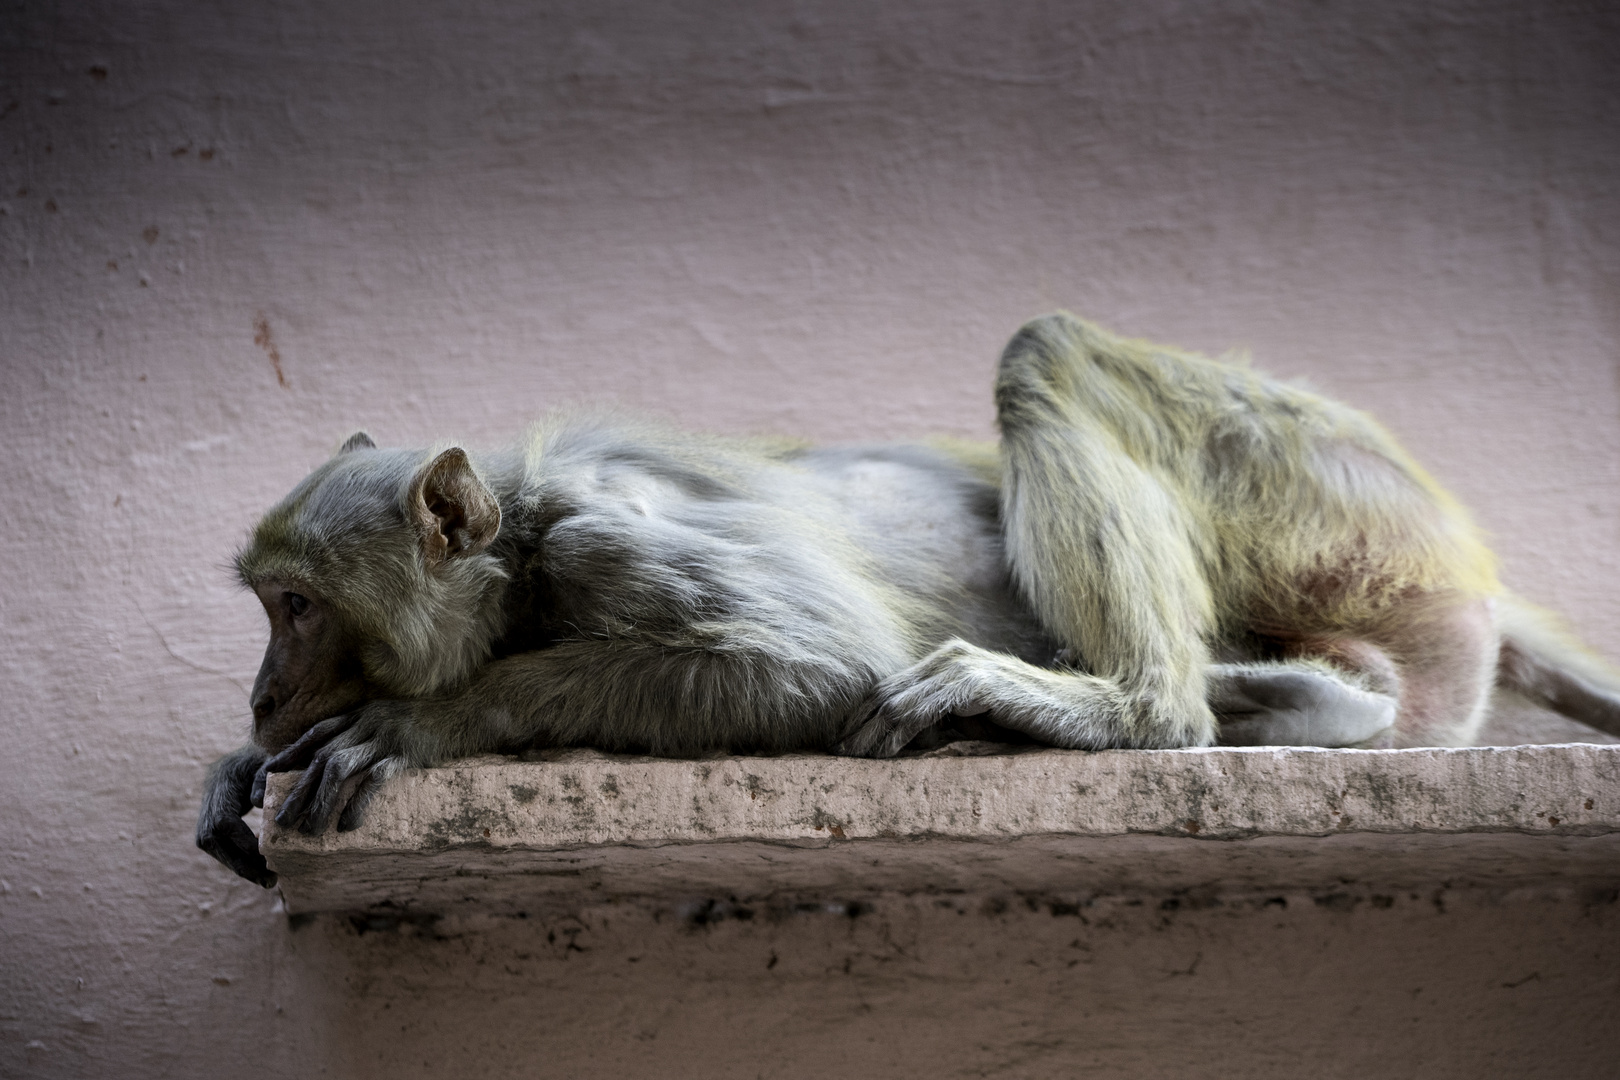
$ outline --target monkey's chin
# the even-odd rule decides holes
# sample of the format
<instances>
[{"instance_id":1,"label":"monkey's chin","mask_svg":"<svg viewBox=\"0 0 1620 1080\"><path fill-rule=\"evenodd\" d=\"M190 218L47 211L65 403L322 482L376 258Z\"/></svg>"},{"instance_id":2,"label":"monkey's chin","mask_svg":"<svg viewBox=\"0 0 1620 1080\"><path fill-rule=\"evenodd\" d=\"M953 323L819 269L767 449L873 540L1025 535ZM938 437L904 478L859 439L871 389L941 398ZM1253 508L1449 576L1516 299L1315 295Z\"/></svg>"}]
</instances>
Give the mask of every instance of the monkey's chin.
<instances>
[{"instance_id":1,"label":"monkey's chin","mask_svg":"<svg viewBox=\"0 0 1620 1080\"><path fill-rule=\"evenodd\" d=\"M273 716L264 724L255 726L252 736L252 743L272 755L292 745L307 733L322 719L347 713L358 707L358 703L350 708L329 712L325 710L314 716Z\"/></svg>"},{"instance_id":2,"label":"monkey's chin","mask_svg":"<svg viewBox=\"0 0 1620 1080\"><path fill-rule=\"evenodd\" d=\"M310 729L311 724L300 728L293 728L285 732L279 728L274 731L254 731L251 740L253 744L269 754L275 754L289 746Z\"/></svg>"}]
</instances>

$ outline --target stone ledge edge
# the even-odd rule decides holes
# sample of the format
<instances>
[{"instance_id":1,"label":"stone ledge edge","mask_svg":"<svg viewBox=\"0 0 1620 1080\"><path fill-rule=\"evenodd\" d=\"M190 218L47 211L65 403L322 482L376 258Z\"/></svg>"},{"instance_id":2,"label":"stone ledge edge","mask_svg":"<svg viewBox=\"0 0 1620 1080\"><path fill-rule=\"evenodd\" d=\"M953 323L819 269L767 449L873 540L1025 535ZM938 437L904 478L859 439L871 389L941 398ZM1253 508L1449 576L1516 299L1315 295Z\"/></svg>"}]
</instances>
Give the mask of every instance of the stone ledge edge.
<instances>
[{"instance_id":1,"label":"stone ledge edge","mask_svg":"<svg viewBox=\"0 0 1620 1080\"><path fill-rule=\"evenodd\" d=\"M813 850L866 841L998 843L1026 837L1093 837L1144 835L1221 842L1287 837L1495 834L1576 838L1620 832L1620 746L1559 744L1546 746L1343 751L1308 748L1204 748L1192 750L1075 752L1042 750L991 756L936 756L867 763L814 754L681 760L567 752L542 761L481 757L408 774L406 785L381 794L373 809L380 823L351 833L312 837L269 826L260 845L268 855L304 856L474 852L568 852L610 847L657 849L744 841ZM982 820L955 830L937 828L940 818L969 812L965 806L923 807L930 799L884 787L863 794L858 784L898 773L970 772L970 780L1004 779L1027 761L1032 778L1108 780L1117 788L1142 780L1174 788L1213 779L1208 766L1225 758L1253 771L1259 757L1276 761L1275 775L1322 802L1300 810L1316 819L1266 826L1231 819L1227 802L1252 807L1265 800L1241 800L1245 790L1276 797L1258 783L1266 777L1218 775L1224 788L1214 806L1196 806L1199 815L1166 818L1159 806L1146 813L1153 821L1132 824L1133 808L1104 807L1116 819L1102 827L1054 828L1050 819L1021 830L1015 811L1008 827L990 830ZM581 771L614 777L614 770L658 773L688 794L724 794L742 778L806 770L844 772L821 792L825 796L847 783L836 799L818 800L813 792L768 790L784 802L773 815L741 803L743 813L712 798L707 808L682 800L686 814L714 814L713 826L690 821L682 831L657 803L619 807L621 818L604 826L581 794L573 811L558 808L556 796L532 815L489 790L510 778L532 780L553 772L564 786ZM1429 769L1438 769L1420 809L1427 821L1404 825L1376 818L1362 825L1352 816L1330 825L1318 816L1334 796L1320 787L1327 779L1388 779L1422 790ZM912 818L920 828L864 828L855 836L838 835L853 823L852 808ZM1567 779L1602 786L1598 793L1545 790L1549 765ZM1601 809L1570 812L1550 805L1610 793ZM275 777L266 804L273 810L295 777ZM1496 813L1513 804L1510 820L1480 821L1482 800ZM1539 797L1552 807L1531 819L1522 801ZM1504 764L1522 762L1539 775L1505 776ZM1434 823L1450 797L1456 826ZM1387 773L1367 769L1378 759L1392 763ZM959 784L955 795L976 798L969 785ZM1171 800L1187 791L1161 790L1153 793ZM1460 764L1475 785L1458 785ZM837 803L842 815L826 812L821 801ZM1349 778L1328 775L1353 763Z\"/></svg>"}]
</instances>

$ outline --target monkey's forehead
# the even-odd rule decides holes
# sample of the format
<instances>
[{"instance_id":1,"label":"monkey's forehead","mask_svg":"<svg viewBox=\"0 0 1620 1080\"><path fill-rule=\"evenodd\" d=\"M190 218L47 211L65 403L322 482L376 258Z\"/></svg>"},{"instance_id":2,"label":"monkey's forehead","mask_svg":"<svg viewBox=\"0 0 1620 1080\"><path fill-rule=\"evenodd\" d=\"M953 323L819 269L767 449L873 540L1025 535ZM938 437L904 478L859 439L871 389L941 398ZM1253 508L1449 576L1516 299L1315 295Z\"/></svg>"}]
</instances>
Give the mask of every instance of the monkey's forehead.
<instances>
[{"instance_id":1,"label":"monkey's forehead","mask_svg":"<svg viewBox=\"0 0 1620 1080\"><path fill-rule=\"evenodd\" d=\"M257 591L266 584L286 587L342 605L348 602L370 604L380 597L409 595L421 585L419 546L403 527L392 530L344 533L272 529L257 534L236 555L234 563L238 578L247 588Z\"/></svg>"},{"instance_id":2,"label":"monkey's forehead","mask_svg":"<svg viewBox=\"0 0 1620 1080\"><path fill-rule=\"evenodd\" d=\"M299 526L292 514L279 513L277 508L260 521L253 531L249 542L238 551L234 561L237 574L244 585L254 588L267 582L306 583L330 577L335 568L329 542Z\"/></svg>"},{"instance_id":3,"label":"monkey's forehead","mask_svg":"<svg viewBox=\"0 0 1620 1080\"><path fill-rule=\"evenodd\" d=\"M340 456L315 470L255 525L248 542L235 556L237 576L250 588L266 581L319 581L337 588L343 575L363 572L371 565L408 548L407 521L402 500L409 475L409 462L376 460L359 465ZM378 459L395 456L371 451L362 457Z\"/></svg>"}]
</instances>

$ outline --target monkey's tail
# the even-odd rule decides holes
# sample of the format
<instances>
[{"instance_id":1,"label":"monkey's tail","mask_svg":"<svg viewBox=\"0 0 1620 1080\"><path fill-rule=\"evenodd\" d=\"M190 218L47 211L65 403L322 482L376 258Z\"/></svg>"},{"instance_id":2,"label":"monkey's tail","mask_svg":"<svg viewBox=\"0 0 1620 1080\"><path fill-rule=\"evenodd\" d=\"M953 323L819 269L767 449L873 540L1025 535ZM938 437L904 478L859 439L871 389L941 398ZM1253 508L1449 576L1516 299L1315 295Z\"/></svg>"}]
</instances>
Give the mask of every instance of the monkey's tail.
<instances>
[{"instance_id":1,"label":"monkey's tail","mask_svg":"<svg viewBox=\"0 0 1620 1080\"><path fill-rule=\"evenodd\" d=\"M1579 641L1559 617L1508 593L1496 599L1495 618L1501 641L1496 682L1538 704L1610 734L1620 735L1620 671Z\"/></svg>"}]
</instances>

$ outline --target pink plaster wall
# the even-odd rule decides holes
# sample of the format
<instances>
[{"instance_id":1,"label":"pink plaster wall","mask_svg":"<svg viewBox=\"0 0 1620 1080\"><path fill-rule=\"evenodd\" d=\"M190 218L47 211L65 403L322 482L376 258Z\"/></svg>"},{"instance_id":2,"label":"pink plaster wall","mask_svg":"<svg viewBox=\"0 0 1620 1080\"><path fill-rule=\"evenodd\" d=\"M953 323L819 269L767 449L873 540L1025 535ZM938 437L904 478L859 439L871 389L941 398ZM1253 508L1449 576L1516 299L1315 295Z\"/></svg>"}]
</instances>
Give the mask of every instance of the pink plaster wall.
<instances>
[{"instance_id":1,"label":"pink plaster wall","mask_svg":"<svg viewBox=\"0 0 1620 1080\"><path fill-rule=\"evenodd\" d=\"M1202 1025L1224 988L1287 997L1294 969L1345 973L1332 1009L1371 1008L1408 1041L1337 1045L1318 990L1244 1016L1323 1035L1310 1047L1347 1070L1398 1048L1458 1044L1448 1062L1471 1069L1486 1051L1568 1055L1567 1076L1614 1048L1551 1023L1502 1028L1509 1005L1395 1010L1389 996L1433 992L1400 943L1445 940L1459 956L1475 933L1386 916L1383 970L1346 956L1374 916L1311 908L1274 939L1261 918L1197 922L1181 951L1207 957L1196 978L1138 985L1124 930L1076 930L1102 958L1076 1000L1101 1002L1084 1023L1063 1010L984 1012L1030 928L984 917L940 948L944 966L806 967L727 1021L739 987L760 987L761 951L817 954L839 923L774 922L750 948L658 921L606 932L590 965L509 926L418 949L409 936L287 930L270 896L231 878L190 846L191 819L205 763L241 740L263 618L221 569L253 516L358 426L389 442L500 442L549 405L602 398L724 430L785 430L828 439L990 431L989 374L999 346L1024 317L1063 305L1121 330L1213 351L1247 347L1260 365L1372 409L1479 514L1515 587L1566 612L1595 644L1620 653L1620 18L1595 3L906 3L111 3L29 3L0 12L0 358L7 544L0 608L0 1074L206 1077L227 1040L275 1073L415 1076L422 1060L470 1059L485 1013L523 1035L494 1037L473 1072L678 1072L657 1048L671 1029L713 1030L679 1052L690 1075L793 1075L823 1067L861 1072L857 1030L904 1072L906 1040L938 1070L1062 1071L1090 1059L1027 1047L1087 1046L1121 1070L1169 1043L1235 1047L1254 1075L1294 1075L1301 1051L1269 1057ZM1509 918L1579 942L1451 973L1487 997L1535 966L1544 1009L1575 994L1614 993L1615 927L1568 898ZM973 1024L905 1026L919 988ZM895 940L950 931L895 901ZM1285 957L1245 984L1245 955ZM1127 1000L1095 994L1124 978Z\"/></svg>"}]
</instances>

